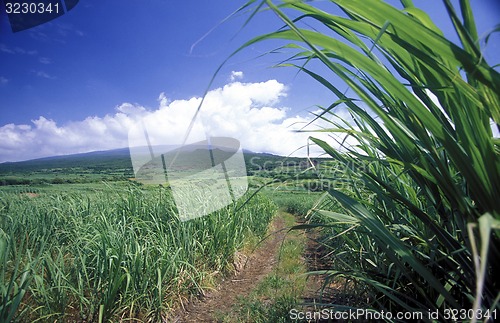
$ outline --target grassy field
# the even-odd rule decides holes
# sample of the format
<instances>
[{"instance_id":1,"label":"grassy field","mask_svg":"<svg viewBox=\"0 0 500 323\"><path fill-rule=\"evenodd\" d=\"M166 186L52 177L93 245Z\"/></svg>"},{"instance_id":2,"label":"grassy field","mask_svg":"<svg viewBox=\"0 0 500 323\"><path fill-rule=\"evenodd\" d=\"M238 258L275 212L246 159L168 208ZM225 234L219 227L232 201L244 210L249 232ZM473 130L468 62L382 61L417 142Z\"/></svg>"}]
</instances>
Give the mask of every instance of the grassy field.
<instances>
[{"instance_id":1,"label":"grassy field","mask_svg":"<svg viewBox=\"0 0 500 323\"><path fill-rule=\"evenodd\" d=\"M159 187L138 187L132 184L115 182L89 185L53 185L49 187L9 187L0 191L0 321L5 322L12 320L33 321L116 321L123 318L158 321L172 308L187 300L189 296L212 286L225 273L230 272L234 253L243 246L245 239L260 238L266 231L268 223L275 213L275 204L261 195L256 196L236 213L237 205L220 210L209 216L186 222L179 221L169 190Z\"/></svg>"},{"instance_id":2,"label":"grassy field","mask_svg":"<svg viewBox=\"0 0 500 323\"><path fill-rule=\"evenodd\" d=\"M147 185L122 177L114 177L119 171L128 175L131 170L120 152L113 151L107 154L102 152L93 160L95 153L0 165L0 174L4 184L0 188L0 321L118 321L122 319L133 319L141 321L159 321L194 296L214 287L220 279L234 270L233 263L236 252L261 241L278 207L297 215L305 214L320 195L309 183L319 180L306 159L288 158L264 154L246 154L246 160L251 190L235 204L215 212L208 216L185 222L180 221L169 185ZM94 175L89 181L79 180L84 172ZM97 175L92 173L94 168L102 169ZM298 301L299 295L293 295L293 301ZM17 179L11 184L7 178Z\"/></svg>"}]
</instances>

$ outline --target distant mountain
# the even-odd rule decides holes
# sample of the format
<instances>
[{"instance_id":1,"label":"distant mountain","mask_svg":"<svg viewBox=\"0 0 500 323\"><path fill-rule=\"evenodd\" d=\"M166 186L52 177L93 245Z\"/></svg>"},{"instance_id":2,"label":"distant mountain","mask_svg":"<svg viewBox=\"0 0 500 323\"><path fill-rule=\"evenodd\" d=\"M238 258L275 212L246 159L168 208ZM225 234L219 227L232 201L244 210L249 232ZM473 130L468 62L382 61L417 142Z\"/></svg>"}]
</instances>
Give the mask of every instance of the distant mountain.
<instances>
[{"instance_id":1,"label":"distant mountain","mask_svg":"<svg viewBox=\"0 0 500 323\"><path fill-rule=\"evenodd\" d=\"M128 148L122 148L120 149L116 149L104 151L98 151L59 156L46 157L18 162L6 162L0 164L0 174L16 173L37 172L50 169L82 168L132 168L129 150Z\"/></svg>"},{"instance_id":2,"label":"distant mountain","mask_svg":"<svg viewBox=\"0 0 500 323\"><path fill-rule=\"evenodd\" d=\"M23 174L33 176L50 173L60 175L83 174L120 174L126 177L134 177L129 147L105 151L98 151L60 156L47 157L18 162L6 162L0 164L0 176L18 176ZM257 171L259 170L273 168L282 164L284 160L291 162L305 160L302 158L287 158L280 156L267 153L257 153L243 149L246 164L249 171ZM154 148L155 151L168 150L174 149L176 147L160 147L163 149ZM144 147L139 149L146 153L150 150ZM200 147L194 146L190 148L199 149Z\"/></svg>"}]
</instances>

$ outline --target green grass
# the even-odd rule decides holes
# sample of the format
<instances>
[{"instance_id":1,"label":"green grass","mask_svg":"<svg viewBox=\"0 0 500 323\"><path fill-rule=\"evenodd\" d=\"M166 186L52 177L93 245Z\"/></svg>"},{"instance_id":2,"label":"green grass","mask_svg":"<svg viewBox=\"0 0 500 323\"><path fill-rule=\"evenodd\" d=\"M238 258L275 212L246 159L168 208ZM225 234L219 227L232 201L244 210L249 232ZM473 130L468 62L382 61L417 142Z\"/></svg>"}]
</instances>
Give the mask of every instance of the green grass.
<instances>
[{"instance_id":1,"label":"green grass","mask_svg":"<svg viewBox=\"0 0 500 323\"><path fill-rule=\"evenodd\" d=\"M334 140L338 134L346 136L349 140L338 139L342 150L334 148L336 144L311 137L312 141L344 167L344 185L328 189L311 220L323 226L325 244L331 248L332 261L338 264L327 273L332 277L345 277L371 286L371 302L368 306L375 311L419 311L453 309L472 309L477 311L500 310L500 284L493 274L500 269L499 235L497 230L500 226L500 157L499 140L493 136L490 121L498 130L500 121L500 74L484 59L482 52L488 39L479 39L469 1L461 0L457 8L448 0L443 1L461 44L452 43L423 11L414 6L412 0L402 0L400 9L378 0L332 0L320 9L311 1L260 1L254 10L270 10L284 24L283 28L248 41L239 50L269 39L281 39L291 54L280 66L297 68L331 91L338 98L316 115L317 119L330 124L317 131L331 134ZM342 120L335 112L342 106L351 114L349 120ZM346 88L339 88L331 79L342 80Z\"/></svg>"},{"instance_id":2,"label":"green grass","mask_svg":"<svg viewBox=\"0 0 500 323\"><path fill-rule=\"evenodd\" d=\"M316 202L321 195L317 193L300 191L298 192L286 192L274 190L266 191L266 193L277 205L286 212L299 216L306 216L313 207Z\"/></svg>"},{"instance_id":3,"label":"green grass","mask_svg":"<svg viewBox=\"0 0 500 323\"><path fill-rule=\"evenodd\" d=\"M139 187L116 183L105 186L86 185L71 189L72 185L67 185L64 192L51 188L38 188L36 195L29 196L12 188L0 192L0 318L2 322L13 320L34 321L115 321L126 318L158 321L182 300L211 286L221 277L216 274L230 271L234 252L243 247L246 237L262 237L275 211L274 203L258 194L236 213L231 205L208 216L185 222L179 221L169 191L163 188Z\"/></svg>"}]
</instances>

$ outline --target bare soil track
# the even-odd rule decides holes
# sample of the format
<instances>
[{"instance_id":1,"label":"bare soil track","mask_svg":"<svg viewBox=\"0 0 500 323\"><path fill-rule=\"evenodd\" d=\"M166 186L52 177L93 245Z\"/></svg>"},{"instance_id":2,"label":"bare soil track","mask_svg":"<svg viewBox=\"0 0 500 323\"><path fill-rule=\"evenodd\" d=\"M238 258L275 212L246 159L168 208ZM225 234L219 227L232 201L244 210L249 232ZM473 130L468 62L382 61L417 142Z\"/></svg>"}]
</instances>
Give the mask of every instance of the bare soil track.
<instances>
[{"instance_id":1,"label":"bare soil track","mask_svg":"<svg viewBox=\"0 0 500 323\"><path fill-rule=\"evenodd\" d=\"M173 322L217 322L216 313L227 313L235 303L238 296L247 294L258 285L260 281L272 271L277 262L278 252L280 246L286 234L284 219L278 215L271 224L269 237L263 241L253 253L244 259L239 259L242 261L240 270L233 277L228 277L219 285L217 289L208 293L201 298L188 304L184 311L171 320Z\"/></svg>"}]
</instances>

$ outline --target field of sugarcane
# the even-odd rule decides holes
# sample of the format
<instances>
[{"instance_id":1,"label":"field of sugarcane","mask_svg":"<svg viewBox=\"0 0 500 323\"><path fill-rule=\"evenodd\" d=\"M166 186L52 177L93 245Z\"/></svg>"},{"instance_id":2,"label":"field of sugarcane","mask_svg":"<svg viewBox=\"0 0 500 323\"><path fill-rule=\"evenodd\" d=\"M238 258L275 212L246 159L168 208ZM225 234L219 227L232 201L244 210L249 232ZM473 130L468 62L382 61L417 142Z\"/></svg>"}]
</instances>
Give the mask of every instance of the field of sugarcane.
<instances>
[{"instance_id":1,"label":"field of sugarcane","mask_svg":"<svg viewBox=\"0 0 500 323\"><path fill-rule=\"evenodd\" d=\"M244 197L240 203L220 210L208 216L185 222L180 222L169 189L161 187L143 187L131 184L116 183L93 185L64 185L33 189L21 186L5 188L0 191L0 322L19 321L50 321L101 322L132 318L154 322L161 321L172 307L186 302L190 294L195 294L211 286L232 268L233 256L247 238L262 238L275 211L275 205L262 195L255 196L243 206Z\"/></svg>"},{"instance_id":2,"label":"field of sugarcane","mask_svg":"<svg viewBox=\"0 0 500 323\"><path fill-rule=\"evenodd\" d=\"M270 39L284 41L278 52L288 49L291 56L279 65L298 69L332 92L338 98L315 115L322 126L318 132L331 134L330 141L317 139L311 133L311 140L342 166L345 186L329 188L310 216L311 228L321 227L322 242L330 269L322 272L330 282L343 278L350 282L350 292L363 297L363 303L343 302L321 304L326 307L341 310L361 308L376 313L417 312L438 314L438 321L473 321L494 320L500 313L500 281L496 276L500 267L500 154L498 132L500 121L500 75L497 67L489 65L483 54L492 33L499 30L493 26L490 34L479 36L469 1L442 1L459 43L450 41L422 9L417 8L412 0L401 0L399 8L378 0L334 0L320 4L302 1L262 1L255 11L271 11L283 24L283 28L249 41L240 50ZM348 111L349 119L341 119L336 112L342 108Z\"/></svg>"},{"instance_id":3,"label":"field of sugarcane","mask_svg":"<svg viewBox=\"0 0 500 323\"><path fill-rule=\"evenodd\" d=\"M437 313L436 321L494 321L500 314L500 280L494 275L500 271L500 141L497 134L500 122L500 76L498 68L488 63L483 55L491 34L479 36L469 0L442 1L459 41L453 43L412 0L401 0L398 8L379 0L330 0L316 6L314 1L251 1L241 9L255 8L251 18L263 11L272 12L284 27L251 40L234 53L270 39L283 41L283 46L271 53L290 51L290 56L278 65L306 73L338 98L315 113L320 132L330 134L330 141L316 138L313 132L309 140L322 148L331 159L320 167L312 165L298 177L287 174L288 166L265 173L256 186L272 181L281 190L272 197L292 213L307 214L308 222L294 228L317 230L327 269L310 273L325 276L325 286L344 284L346 298L312 305L341 311L362 309L375 313L424 313L423 320L432 321L427 313ZM223 209L209 216L185 222L179 221L168 190L161 187L147 188L130 185L84 191L29 191L3 190L0 196L0 322L17 319L49 321L64 320L106 321L129 317L158 321L172 304L184 301L183 296L211 285L218 273L228 269L234 253L242 244L246 236L262 236L274 212L275 205L259 193L235 213L240 204ZM310 195L295 195L297 186L286 187L288 177L301 185L301 192L316 191ZM337 109L345 109L350 117L341 120Z\"/></svg>"}]
</instances>

